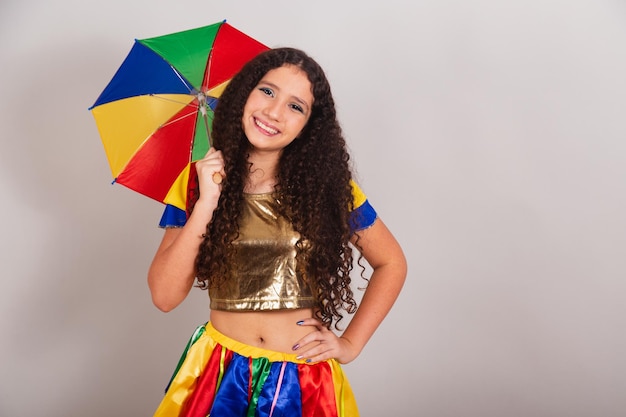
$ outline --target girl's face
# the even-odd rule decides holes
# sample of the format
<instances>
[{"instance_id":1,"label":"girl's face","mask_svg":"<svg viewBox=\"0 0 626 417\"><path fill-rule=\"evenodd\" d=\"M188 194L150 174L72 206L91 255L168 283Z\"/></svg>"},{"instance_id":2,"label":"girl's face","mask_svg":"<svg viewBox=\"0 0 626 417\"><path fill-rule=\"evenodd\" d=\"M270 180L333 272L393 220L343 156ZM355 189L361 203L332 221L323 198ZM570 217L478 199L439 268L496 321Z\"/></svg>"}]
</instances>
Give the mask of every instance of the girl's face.
<instances>
[{"instance_id":1,"label":"girl's face","mask_svg":"<svg viewBox=\"0 0 626 417\"><path fill-rule=\"evenodd\" d=\"M250 94L244 107L242 121L243 128L247 138L252 147L254 152L269 152L278 154L297 137L308 121L314 100L311 85L306 75L299 67L291 65L284 66L271 70L264 76Z\"/></svg>"}]
</instances>

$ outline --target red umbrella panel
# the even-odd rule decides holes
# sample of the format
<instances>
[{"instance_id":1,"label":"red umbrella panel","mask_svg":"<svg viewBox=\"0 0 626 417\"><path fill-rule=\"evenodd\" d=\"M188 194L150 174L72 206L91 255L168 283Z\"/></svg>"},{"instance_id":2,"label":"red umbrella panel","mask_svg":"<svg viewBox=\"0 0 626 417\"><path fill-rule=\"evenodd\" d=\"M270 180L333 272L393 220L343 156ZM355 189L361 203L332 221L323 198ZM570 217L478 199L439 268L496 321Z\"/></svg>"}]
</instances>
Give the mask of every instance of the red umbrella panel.
<instances>
[{"instance_id":1,"label":"red umbrella panel","mask_svg":"<svg viewBox=\"0 0 626 417\"><path fill-rule=\"evenodd\" d=\"M112 79L90 109L95 119L115 182L161 202L186 210L189 181L194 170L193 163L204 156L210 147L210 138L212 115L220 95L232 77L250 60L268 47L233 27L224 21L203 27L146 39L136 40L131 50Z\"/></svg>"}]
</instances>

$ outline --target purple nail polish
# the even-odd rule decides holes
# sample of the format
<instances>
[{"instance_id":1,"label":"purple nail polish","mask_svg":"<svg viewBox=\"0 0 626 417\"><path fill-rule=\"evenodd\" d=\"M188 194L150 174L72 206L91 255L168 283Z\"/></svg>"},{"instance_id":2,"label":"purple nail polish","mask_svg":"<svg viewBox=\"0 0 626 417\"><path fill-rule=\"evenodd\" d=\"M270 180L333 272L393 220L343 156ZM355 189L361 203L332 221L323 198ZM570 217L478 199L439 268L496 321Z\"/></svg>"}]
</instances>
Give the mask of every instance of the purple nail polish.
<instances>
[{"instance_id":1,"label":"purple nail polish","mask_svg":"<svg viewBox=\"0 0 626 417\"><path fill-rule=\"evenodd\" d=\"M302 320L299 321L295 324L300 325L301 325L305 322Z\"/></svg>"},{"instance_id":2,"label":"purple nail polish","mask_svg":"<svg viewBox=\"0 0 626 417\"><path fill-rule=\"evenodd\" d=\"M301 345L297 344L293 346L292 349L293 350L297 350L300 346Z\"/></svg>"}]
</instances>

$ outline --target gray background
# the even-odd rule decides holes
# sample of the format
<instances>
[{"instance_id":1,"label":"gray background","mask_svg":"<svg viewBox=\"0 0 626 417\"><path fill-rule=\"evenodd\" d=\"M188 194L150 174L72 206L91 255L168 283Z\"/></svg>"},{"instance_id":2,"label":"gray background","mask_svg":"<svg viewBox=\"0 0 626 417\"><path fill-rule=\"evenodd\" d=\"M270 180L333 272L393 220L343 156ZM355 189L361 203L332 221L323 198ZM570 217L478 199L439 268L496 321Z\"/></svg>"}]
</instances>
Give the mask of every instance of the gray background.
<instances>
[{"instance_id":1,"label":"gray background","mask_svg":"<svg viewBox=\"0 0 626 417\"><path fill-rule=\"evenodd\" d=\"M626 305L626 192L626 4L620 0L455 0L360 2L237 1L32 1L2 0L0 7L0 215L2 220L0 302L0 416L149 416L152 412L192 330L207 319L207 293L196 290L182 306L168 314L159 313L151 304L144 276L162 233L156 226L163 206L111 182L110 173L93 119L88 110L127 54L134 38L146 38L224 20L270 46L295 46L306 50L324 66L333 86L339 114L355 160L360 184L406 250L411 273L397 305L360 357L346 368L365 416L485 417L626 416Z\"/></svg>"}]
</instances>

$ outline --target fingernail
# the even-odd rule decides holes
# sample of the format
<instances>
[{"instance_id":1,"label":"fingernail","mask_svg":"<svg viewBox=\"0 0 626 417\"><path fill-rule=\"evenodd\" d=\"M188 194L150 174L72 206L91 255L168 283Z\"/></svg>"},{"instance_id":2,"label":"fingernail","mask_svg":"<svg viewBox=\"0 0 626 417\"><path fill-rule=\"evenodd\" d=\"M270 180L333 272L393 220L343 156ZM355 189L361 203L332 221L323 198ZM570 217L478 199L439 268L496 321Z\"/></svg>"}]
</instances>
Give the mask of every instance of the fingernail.
<instances>
[{"instance_id":1,"label":"fingernail","mask_svg":"<svg viewBox=\"0 0 626 417\"><path fill-rule=\"evenodd\" d=\"M297 350L300 346L301 345L297 344L293 346L292 349L293 350Z\"/></svg>"},{"instance_id":2,"label":"fingernail","mask_svg":"<svg viewBox=\"0 0 626 417\"><path fill-rule=\"evenodd\" d=\"M305 322L302 320L299 321L295 324L300 325L301 325Z\"/></svg>"},{"instance_id":3,"label":"fingernail","mask_svg":"<svg viewBox=\"0 0 626 417\"><path fill-rule=\"evenodd\" d=\"M306 363L310 363L311 361L311 359L308 359L304 362Z\"/></svg>"},{"instance_id":4,"label":"fingernail","mask_svg":"<svg viewBox=\"0 0 626 417\"><path fill-rule=\"evenodd\" d=\"M304 357L302 355L298 355L296 358L298 360L300 360Z\"/></svg>"}]
</instances>

